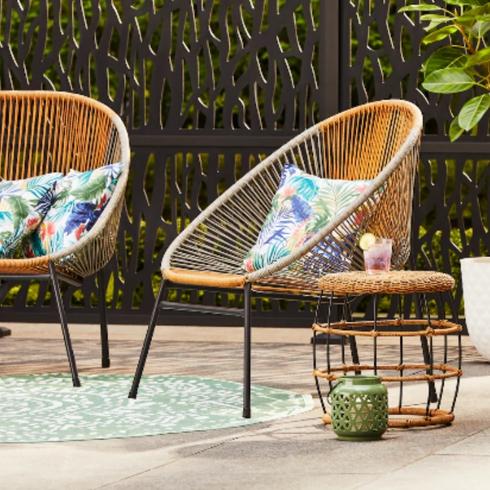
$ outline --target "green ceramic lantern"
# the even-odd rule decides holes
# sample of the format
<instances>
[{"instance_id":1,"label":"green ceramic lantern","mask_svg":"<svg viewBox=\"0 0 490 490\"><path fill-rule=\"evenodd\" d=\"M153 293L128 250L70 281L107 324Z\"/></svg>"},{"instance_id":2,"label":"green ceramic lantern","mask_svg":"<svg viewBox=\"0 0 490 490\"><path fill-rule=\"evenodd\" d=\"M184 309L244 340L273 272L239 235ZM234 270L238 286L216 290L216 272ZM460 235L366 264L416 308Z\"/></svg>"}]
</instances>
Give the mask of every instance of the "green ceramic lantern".
<instances>
[{"instance_id":1,"label":"green ceramic lantern","mask_svg":"<svg viewBox=\"0 0 490 490\"><path fill-rule=\"evenodd\" d=\"M337 383L328 396L328 400L331 406L332 428L339 438L344 440L363 441L380 439L382 435L386 430L388 422L388 401L387 390L378 376L353 375L340 377Z\"/></svg>"}]
</instances>

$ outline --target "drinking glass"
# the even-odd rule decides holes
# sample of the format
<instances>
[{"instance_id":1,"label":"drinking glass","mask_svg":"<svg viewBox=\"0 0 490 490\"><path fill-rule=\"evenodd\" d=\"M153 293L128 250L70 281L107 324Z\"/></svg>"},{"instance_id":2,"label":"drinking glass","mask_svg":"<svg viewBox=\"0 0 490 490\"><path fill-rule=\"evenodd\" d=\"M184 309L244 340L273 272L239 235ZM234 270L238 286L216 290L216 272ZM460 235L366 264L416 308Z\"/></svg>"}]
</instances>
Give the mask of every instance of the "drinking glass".
<instances>
[{"instance_id":1,"label":"drinking glass","mask_svg":"<svg viewBox=\"0 0 490 490\"><path fill-rule=\"evenodd\" d=\"M390 270L392 250L392 239L380 238L376 238L375 242L369 249L364 251L364 255L365 269L368 274L374 274L382 272L387 272Z\"/></svg>"}]
</instances>

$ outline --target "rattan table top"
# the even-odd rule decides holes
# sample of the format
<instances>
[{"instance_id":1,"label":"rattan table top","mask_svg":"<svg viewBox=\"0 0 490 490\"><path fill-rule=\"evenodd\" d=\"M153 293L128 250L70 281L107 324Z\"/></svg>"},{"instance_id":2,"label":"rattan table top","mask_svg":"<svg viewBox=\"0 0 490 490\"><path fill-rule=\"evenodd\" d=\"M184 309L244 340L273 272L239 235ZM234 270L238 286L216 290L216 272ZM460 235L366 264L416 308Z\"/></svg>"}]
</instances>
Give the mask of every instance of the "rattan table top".
<instances>
[{"instance_id":1,"label":"rattan table top","mask_svg":"<svg viewBox=\"0 0 490 490\"><path fill-rule=\"evenodd\" d=\"M382 272L374 274L369 274L363 271L358 271L354 272L336 273L326 275L319 279L318 285L324 292L337 295L391 294L429 293L449 291L454 287L455 281L450 275L443 273L432 271L398 271Z\"/></svg>"}]
</instances>

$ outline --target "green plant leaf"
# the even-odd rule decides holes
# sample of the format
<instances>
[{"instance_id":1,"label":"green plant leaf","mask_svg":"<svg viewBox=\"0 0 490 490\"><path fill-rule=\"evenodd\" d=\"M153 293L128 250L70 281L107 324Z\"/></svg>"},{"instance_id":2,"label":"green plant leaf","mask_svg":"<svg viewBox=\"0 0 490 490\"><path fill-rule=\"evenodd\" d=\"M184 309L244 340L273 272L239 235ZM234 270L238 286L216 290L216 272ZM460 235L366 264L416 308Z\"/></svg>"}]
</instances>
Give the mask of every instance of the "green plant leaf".
<instances>
[{"instance_id":1,"label":"green plant leaf","mask_svg":"<svg viewBox=\"0 0 490 490\"><path fill-rule=\"evenodd\" d=\"M478 123L490 107L490 94L483 94L467 101L462 108L458 116L458 123L460 127L467 131L468 131L478 124Z\"/></svg>"},{"instance_id":2,"label":"green plant leaf","mask_svg":"<svg viewBox=\"0 0 490 490\"><path fill-rule=\"evenodd\" d=\"M462 92L467 90L476 84L472 77L460 68L447 68L445 69L437 70L427 75L422 84L423 87L430 92L448 94Z\"/></svg>"},{"instance_id":3,"label":"green plant leaf","mask_svg":"<svg viewBox=\"0 0 490 490\"><path fill-rule=\"evenodd\" d=\"M474 54L468 57L465 66L467 66L468 67L485 63L490 62L490 47L489 47L482 49L477 52Z\"/></svg>"},{"instance_id":4,"label":"green plant leaf","mask_svg":"<svg viewBox=\"0 0 490 490\"><path fill-rule=\"evenodd\" d=\"M461 6L467 5L474 6L481 6L486 4L488 0L445 0L447 4Z\"/></svg>"},{"instance_id":5,"label":"green plant leaf","mask_svg":"<svg viewBox=\"0 0 490 490\"><path fill-rule=\"evenodd\" d=\"M425 36L422 41L424 45L431 44L437 42L446 38L452 34L453 34L459 31L454 25L448 25L434 31Z\"/></svg>"},{"instance_id":6,"label":"green plant leaf","mask_svg":"<svg viewBox=\"0 0 490 490\"><path fill-rule=\"evenodd\" d=\"M442 9L440 6L432 4L420 3L421 4L416 4L408 5L399 9L398 13L406 12L420 11L418 12L426 11L439 11Z\"/></svg>"},{"instance_id":7,"label":"green plant leaf","mask_svg":"<svg viewBox=\"0 0 490 490\"><path fill-rule=\"evenodd\" d=\"M485 36L485 35L490 29L490 21L486 21L478 20L471 29L470 33L477 38L481 38Z\"/></svg>"},{"instance_id":8,"label":"green plant leaf","mask_svg":"<svg viewBox=\"0 0 490 490\"><path fill-rule=\"evenodd\" d=\"M458 117L455 117L452 121L449 128L449 133L450 141L453 142L457 139L463 134L464 130L459 126L458 121Z\"/></svg>"},{"instance_id":9,"label":"green plant leaf","mask_svg":"<svg viewBox=\"0 0 490 490\"><path fill-rule=\"evenodd\" d=\"M442 22L436 21L431 21L428 25L423 28L425 30L423 31L429 32L431 31L440 25L441 25Z\"/></svg>"},{"instance_id":10,"label":"green plant leaf","mask_svg":"<svg viewBox=\"0 0 490 490\"><path fill-rule=\"evenodd\" d=\"M442 24L445 24L452 21L453 19L452 17L444 16L446 15L434 14L425 14L420 17L421 22L422 21L428 21L429 23L425 28L424 26L424 30L428 31L432 31L435 28Z\"/></svg>"},{"instance_id":11,"label":"green plant leaf","mask_svg":"<svg viewBox=\"0 0 490 490\"><path fill-rule=\"evenodd\" d=\"M467 58L463 48L459 48L451 46L447 46L440 48L430 55L424 64L423 68L425 76L434 71L451 67L462 67L465 65Z\"/></svg>"},{"instance_id":12,"label":"green plant leaf","mask_svg":"<svg viewBox=\"0 0 490 490\"><path fill-rule=\"evenodd\" d=\"M490 1L486 5L473 8L464 12L463 15L459 16L454 19L456 23L466 26L471 26L478 20L490 13Z\"/></svg>"},{"instance_id":13,"label":"green plant leaf","mask_svg":"<svg viewBox=\"0 0 490 490\"><path fill-rule=\"evenodd\" d=\"M420 20L425 21L438 21L438 20L446 22L451 20L454 18L445 15L439 14L425 14L420 17Z\"/></svg>"},{"instance_id":14,"label":"green plant leaf","mask_svg":"<svg viewBox=\"0 0 490 490\"><path fill-rule=\"evenodd\" d=\"M437 14L425 14L420 16L420 20L430 20L435 21L448 22L454 18L455 17L448 17L447 15Z\"/></svg>"}]
</instances>

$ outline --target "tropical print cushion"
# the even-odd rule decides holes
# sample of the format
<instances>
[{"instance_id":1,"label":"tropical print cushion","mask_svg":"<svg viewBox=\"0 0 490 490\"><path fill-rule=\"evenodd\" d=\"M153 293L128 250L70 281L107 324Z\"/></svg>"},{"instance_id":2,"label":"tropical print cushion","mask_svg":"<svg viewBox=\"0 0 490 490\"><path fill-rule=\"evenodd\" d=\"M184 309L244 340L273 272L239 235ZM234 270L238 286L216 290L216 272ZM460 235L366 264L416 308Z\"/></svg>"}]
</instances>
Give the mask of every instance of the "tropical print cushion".
<instances>
[{"instance_id":1,"label":"tropical print cushion","mask_svg":"<svg viewBox=\"0 0 490 490\"><path fill-rule=\"evenodd\" d=\"M22 180L0 182L0 257L10 258L25 238L37 227L48 210L51 203L55 182L64 175L60 173L53 173Z\"/></svg>"},{"instance_id":2,"label":"tropical print cushion","mask_svg":"<svg viewBox=\"0 0 490 490\"><path fill-rule=\"evenodd\" d=\"M370 186L371 180L346 180L324 179L307 174L294 165L286 163L283 168L278 189L272 200L272 207L265 220L255 244L244 259L244 269L250 273L272 264L280 259L288 256L337 216L344 211ZM335 246L335 241L331 239L332 245L322 249L315 248L316 256L325 258L324 262L332 259L344 267L337 267L342 270L348 268L348 259L339 248ZM315 263L305 264L305 267L310 267L318 268L317 259Z\"/></svg>"},{"instance_id":3,"label":"tropical print cushion","mask_svg":"<svg viewBox=\"0 0 490 490\"><path fill-rule=\"evenodd\" d=\"M72 171L56 183L54 201L41 224L33 234L25 251L26 256L40 256L57 252L75 244L93 227L112 195L122 170L122 164L118 163L83 172Z\"/></svg>"}]
</instances>

